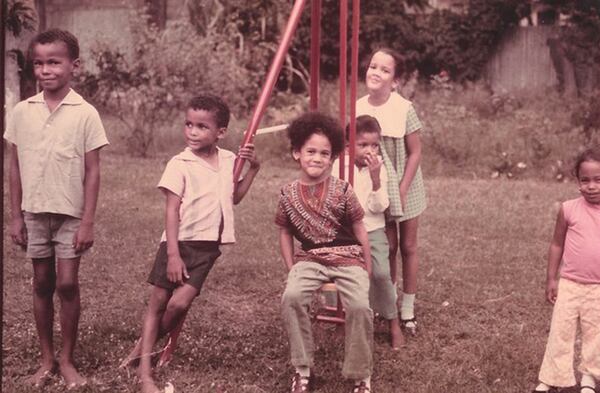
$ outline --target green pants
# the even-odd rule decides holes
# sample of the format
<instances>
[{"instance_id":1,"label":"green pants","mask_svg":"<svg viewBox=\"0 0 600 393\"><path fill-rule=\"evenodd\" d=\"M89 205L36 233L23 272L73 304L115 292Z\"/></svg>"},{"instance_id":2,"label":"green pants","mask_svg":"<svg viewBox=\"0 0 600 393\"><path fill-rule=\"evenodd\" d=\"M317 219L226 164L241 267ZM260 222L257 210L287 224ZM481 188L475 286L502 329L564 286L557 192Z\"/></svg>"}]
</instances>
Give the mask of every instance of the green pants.
<instances>
[{"instance_id":1,"label":"green pants","mask_svg":"<svg viewBox=\"0 0 600 393\"><path fill-rule=\"evenodd\" d=\"M384 227L368 233L369 240L371 248L372 264L372 272L371 283L369 292L370 302L373 311L379 314L384 318L388 320L394 319L398 317L397 299L397 290L391 279L389 259L389 246Z\"/></svg>"},{"instance_id":2,"label":"green pants","mask_svg":"<svg viewBox=\"0 0 600 393\"><path fill-rule=\"evenodd\" d=\"M345 352L342 373L346 378L355 379L361 379L371 375L373 364L372 356L373 340L373 314L369 304L369 278L367 272L362 267L354 266L329 267L318 263L301 261L295 264L289 272L286 287L282 297L282 317L289 337L292 365L296 367L313 367L314 346L311 323L309 315L309 307L313 294L323 283L331 281L335 282L345 309Z\"/></svg>"}]
</instances>

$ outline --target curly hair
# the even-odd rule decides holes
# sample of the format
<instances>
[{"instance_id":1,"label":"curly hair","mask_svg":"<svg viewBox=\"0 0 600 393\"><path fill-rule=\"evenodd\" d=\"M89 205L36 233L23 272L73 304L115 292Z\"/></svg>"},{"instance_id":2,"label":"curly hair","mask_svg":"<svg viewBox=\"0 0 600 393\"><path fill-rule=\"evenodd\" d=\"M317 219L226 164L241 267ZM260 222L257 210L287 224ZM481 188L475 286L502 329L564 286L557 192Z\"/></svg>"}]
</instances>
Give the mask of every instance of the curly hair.
<instances>
[{"instance_id":1,"label":"curly hair","mask_svg":"<svg viewBox=\"0 0 600 393\"><path fill-rule=\"evenodd\" d=\"M50 29L38 34L31 40L28 51L29 57L31 60L35 45L40 44L48 44L56 42L63 42L66 46L71 60L75 60L79 58L79 54L80 50L78 40L73 34L66 30L54 29Z\"/></svg>"},{"instance_id":2,"label":"curly hair","mask_svg":"<svg viewBox=\"0 0 600 393\"><path fill-rule=\"evenodd\" d=\"M579 179L579 173L582 162L593 161L600 162L600 145L596 145L581 152L576 158L572 173L575 177Z\"/></svg>"},{"instance_id":3,"label":"curly hair","mask_svg":"<svg viewBox=\"0 0 600 393\"><path fill-rule=\"evenodd\" d=\"M186 109L203 110L213 113L215 117L217 126L220 128L227 128L230 120L230 110L226 103L218 96L211 94L202 94L192 98L189 102Z\"/></svg>"},{"instance_id":4,"label":"curly hair","mask_svg":"<svg viewBox=\"0 0 600 393\"><path fill-rule=\"evenodd\" d=\"M344 150L344 133L342 128L338 121L332 117L319 112L309 112L301 115L292 121L287 130L288 136L290 140L292 151L299 151L309 138L314 134L320 134L325 136L330 142L332 151L332 157L336 157Z\"/></svg>"}]
</instances>

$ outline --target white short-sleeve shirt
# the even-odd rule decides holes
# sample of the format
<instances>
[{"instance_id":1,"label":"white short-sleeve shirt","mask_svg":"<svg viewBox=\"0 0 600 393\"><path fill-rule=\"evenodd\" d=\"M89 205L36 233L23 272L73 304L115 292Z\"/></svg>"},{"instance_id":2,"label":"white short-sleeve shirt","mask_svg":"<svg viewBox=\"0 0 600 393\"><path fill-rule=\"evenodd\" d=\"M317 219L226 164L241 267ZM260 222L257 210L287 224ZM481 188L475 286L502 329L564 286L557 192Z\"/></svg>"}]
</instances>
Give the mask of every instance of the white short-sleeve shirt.
<instances>
[{"instance_id":1,"label":"white short-sleeve shirt","mask_svg":"<svg viewBox=\"0 0 600 393\"><path fill-rule=\"evenodd\" d=\"M83 185L85 174L84 154L108 144L104 128L97 110L72 89L51 113L43 97L43 92L18 103L13 110L9 119L4 138L17 147L22 188L22 210L33 213L59 213L79 218L83 215L84 201Z\"/></svg>"},{"instance_id":2,"label":"white short-sleeve shirt","mask_svg":"<svg viewBox=\"0 0 600 393\"><path fill-rule=\"evenodd\" d=\"M219 240L219 233L222 219L222 231L220 235L221 243L235 243L234 230L233 199L233 173L235 154L230 151L218 148L218 168L214 168L201 158L196 155L187 147L185 150L171 159L167 165L157 187L167 190L181 197L179 230L178 241L192 240L215 241ZM162 233L161 241L166 241L166 232Z\"/></svg>"},{"instance_id":3,"label":"white short-sleeve shirt","mask_svg":"<svg viewBox=\"0 0 600 393\"><path fill-rule=\"evenodd\" d=\"M358 167L354 165L353 189L360 203L364 210L363 222L368 233L378 229L385 227L385 217L384 212L389 206L389 199L387 189L388 178L386 168L383 164L380 170L380 188L376 191L372 190L372 182L368 167ZM336 159L332 166L332 175L339 178L339 159ZM348 179L349 167L349 156L346 156L344 161L345 165L345 178ZM383 160L380 156L378 160Z\"/></svg>"}]
</instances>

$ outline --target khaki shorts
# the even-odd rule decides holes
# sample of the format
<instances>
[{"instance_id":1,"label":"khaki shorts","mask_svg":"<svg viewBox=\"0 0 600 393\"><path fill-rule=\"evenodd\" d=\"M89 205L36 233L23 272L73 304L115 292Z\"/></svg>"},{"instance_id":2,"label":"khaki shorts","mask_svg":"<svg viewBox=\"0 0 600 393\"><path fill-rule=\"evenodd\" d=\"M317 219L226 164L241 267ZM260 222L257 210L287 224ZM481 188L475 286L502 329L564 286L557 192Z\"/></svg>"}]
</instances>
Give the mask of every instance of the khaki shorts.
<instances>
[{"instance_id":1,"label":"khaki shorts","mask_svg":"<svg viewBox=\"0 0 600 393\"><path fill-rule=\"evenodd\" d=\"M61 259L70 259L80 257L84 252L76 252L73 246L73 240L76 233L80 226L81 219L66 215L53 213L34 213L24 212L24 218L27 231L28 242L27 245L27 257L34 259L42 258L46 258L54 256Z\"/></svg>"}]
</instances>

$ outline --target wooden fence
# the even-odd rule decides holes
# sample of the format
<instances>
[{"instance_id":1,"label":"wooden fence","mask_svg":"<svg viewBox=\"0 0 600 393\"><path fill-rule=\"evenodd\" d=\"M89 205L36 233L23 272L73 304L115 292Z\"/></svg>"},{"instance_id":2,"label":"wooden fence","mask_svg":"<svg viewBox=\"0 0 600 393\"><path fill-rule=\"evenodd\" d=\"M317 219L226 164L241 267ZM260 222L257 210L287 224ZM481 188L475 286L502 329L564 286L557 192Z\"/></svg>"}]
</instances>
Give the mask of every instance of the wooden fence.
<instances>
[{"instance_id":1,"label":"wooden fence","mask_svg":"<svg viewBox=\"0 0 600 393\"><path fill-rule=\"evenodd\" d=\"M531 26L529 27L517 27L509 31L488 63L485 72L485 78L495 92L512 92L526 90L541 90L559 87L559 80L553 58L554 54L554 60L562 71L562 88L566 94L577 93L573 66L560 51L551 53L556 47L552 48L551 41L557 42L558 36L558 27L552 26ZM595 84L592 79L588 78L582 83L588 85ZM586 85L579 87L585 89Z\"/></svg>"}]
</instances>

